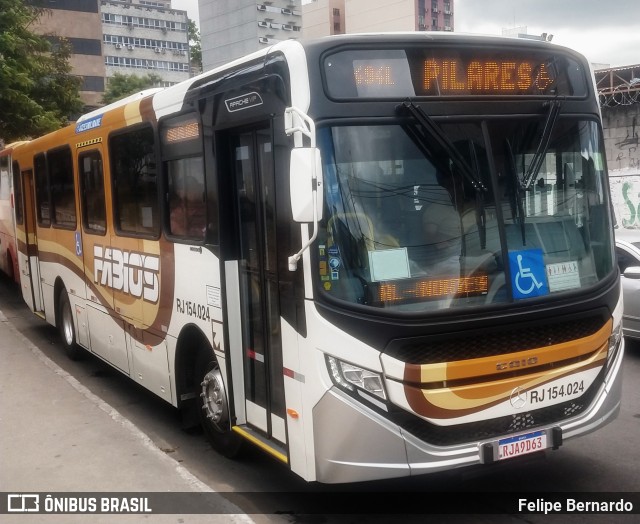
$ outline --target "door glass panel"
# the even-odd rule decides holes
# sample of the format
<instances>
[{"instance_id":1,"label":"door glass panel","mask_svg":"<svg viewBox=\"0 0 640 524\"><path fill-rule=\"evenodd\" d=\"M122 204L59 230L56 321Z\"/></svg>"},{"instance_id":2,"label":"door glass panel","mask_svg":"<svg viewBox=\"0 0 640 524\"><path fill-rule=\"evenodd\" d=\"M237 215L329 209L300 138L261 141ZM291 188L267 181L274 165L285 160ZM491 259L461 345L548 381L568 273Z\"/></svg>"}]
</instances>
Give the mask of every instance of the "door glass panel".
<instances>
[{"instance_id":1,"label":"door glass panel","mask_svg":"<svg viewBox=\"0 0 640 524\"><path fill-rule=\"evenodd\" d=\"M260 260L258 249L257 219L258 215L255 181L255 159L253 149L253 135L248 133L238 136L235 146L236 184L238 200L240 239L240 277L242 312L243 350L245 354L245 384L247 399L261 406L266 407L265 348L263 331L262 298L260 274Z\"/></svg>"},{"instance_id":2,"label":"door glass panel","mask_svg":"<svg viewBox=\"0 0 640 524\"><path fill-rule=\"evenodd\" d=\"M273 161L271 140L269 130L260 130L257 136L258 161L262 192L263 217L263 231L265 248L264 256L265 270L269 272L275 271L277 267L276 249L275 242L275 185L273 173Z\"/></svg>"},{"instance_id":3,"label":"door glass panel","mask_svg":"<svg viewBox=\"0 0 640 524\"><path fill-rule=\"evenodd\" d=\"M276 191L274 174L272 144L270 130L266 129L257 132L257 147L261 193L264 254L264 272L266 296L266 309L265 316L268 322L267 332L271 391L270 398L272 412L284 416L284 383L280 326L280 314L278 288L277 259L276 230Z\"/></svg>"},{"instance_id":4,"label":"door glass panel","mask_svg":"<svg viewBox=\"0 0 640 524\"><path fill-rule=\"evenodd\" d=\"M242 314L243 348L245 356L245 387L248 400L266 409L267 413L273 413L284 417L284 380L282 372L282 360L276 234L276 192L274 176L271 134L269 128L245 133L234 137L233 150L235 164L240 254L240 275Z\"/></svg>"}]
</instances>

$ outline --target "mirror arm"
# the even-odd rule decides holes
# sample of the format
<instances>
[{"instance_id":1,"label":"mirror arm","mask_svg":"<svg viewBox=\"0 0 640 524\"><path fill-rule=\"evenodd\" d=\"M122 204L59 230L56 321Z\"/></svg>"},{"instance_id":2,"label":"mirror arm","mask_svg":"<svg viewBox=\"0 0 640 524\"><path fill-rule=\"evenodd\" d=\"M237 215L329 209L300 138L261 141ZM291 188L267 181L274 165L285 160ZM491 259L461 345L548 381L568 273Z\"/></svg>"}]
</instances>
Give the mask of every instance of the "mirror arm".
<instances>
[{"instance_id":1,"label":"mirror arm","mask_svg":"<svg viewBox=\"0 0 640 524\"><path fill-rule=\"evenodd\" d=\"M313 120L301 110L293 106L285 109L285 133L289 136L295 133L299 133L294 136L295 143L295 147L302 147L302 135L306 136L310 141L310 147L316 147L316 139L315 124Z\"/></svg>"},{"instance_id":2,"label":"mirror arm","mask_svg":"<svg viewBox=\"0 0 640 524\"><path fill-rule=\"evenodd\" d=\"M289 136L294 135L295 147L302 147L302 135L306 136L310 142L310 147L316 148L316 139L315 124L313 120L301 110L293 106L285 109L285 133ZM297 253L288 257L288 263L289 271L296 271L298 262L302 255L317 238L319 219L318 221L317 195L318 183L315 162L312 168L313 220L313 234Z\"/></svg>"}]
</instances>

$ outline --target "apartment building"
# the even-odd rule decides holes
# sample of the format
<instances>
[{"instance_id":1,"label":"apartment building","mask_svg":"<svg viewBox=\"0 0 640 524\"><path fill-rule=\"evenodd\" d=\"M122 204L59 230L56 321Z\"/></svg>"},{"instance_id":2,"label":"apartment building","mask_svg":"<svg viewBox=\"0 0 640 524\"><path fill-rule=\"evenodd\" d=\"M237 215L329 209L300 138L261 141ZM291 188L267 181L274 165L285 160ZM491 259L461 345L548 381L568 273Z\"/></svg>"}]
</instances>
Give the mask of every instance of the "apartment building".
<instances>
[{"instance_id":1,"label":"apartment building","mask_svg":"<svg viewBox=\"0 0 640 524\"><path fill-rule=\"evenodd\" d=\"M102 51L102 26L100 17L99 0L57 0L48 3L46 12L36 22L32 28L35 33L45 35L53 39L60 37L67 39L71 45L72 51L69 61L74 74L81 77L83 81L80 90L80 95L88 110L101 105L105 84L106 71Z\"/></svg>"},{"instance_id":2,"label":"apartment building","mask_svg":"<svg viewBox=\"0 0 640 524\"><path fill-rule=\"evenodd\" d=\"M252 0L199 0L199 10L201 41L203 61L203 70L210 69L280 41L292 38L300 38L302 26L301 0L274 0L270 1Z\"/></svg>"},{"instance_id":3,"label":"apartment building","mask_svg":"<svg viewBox=\"0 0 640 524\"><path fill-rule=\"evenodd\" d=\"M345 20L348 33L402 31L453 31L454 24L453 17L453 0L343 0L345 5Z\"/></svg>"},{"instance_id":4,"label":"apartment building","mask_svg":"<svg viewBox=\"0 0 640 524\"><path fill-rule=\"evenodd\" d=\"M345 0L310 0L302 5L303 26L302 35L303 38L315 38L330 35L346 33L345 14Z\"/></svg>"},{"instance_id":5,"label":"apartment building","mask_svg":"<svg viewBox=\"0 0 640 524\"><path fill-rule=\"evenodd\" d=\"M418 30L433 31L454 31L454 0L418 0L417 4ZM420 19L424 16L424 20Z\"/></svg>"},{"instance_id":6,"label":"apartment building","mask_svg":"<svg viewBox=\"0 0 640 524\"><path fill-rule=\"evenodd\" d=\"M53 39L63 37L71 43L72 54L69 60L73 73L83 79L80 95L87 111L101 106L106 84L115 73L142 76L153 72L162 78L161 86L168 86L189 78L190 70L187 11L171 9L171 0L56 0L48 2L46 11L34 25L33 29L36 33L48 36Z\"/></svg>"},{"instance_id":7,"label":"apartment building","mask_svg":"<svg viewBox=\"0 0 640 524\"><path fill-rule=\"evenodd\" d=\"M101 23L103 51L107 80L116 74L144 76L152 73L162 77L161 86L168 86L190 78L188 27L187 11L171 9L171 0L100 0Z\"/></svg>"},{"instance_id":8,"label":"apartment building","mask_svg":"<svg viewBox=\"0 0 640 524\"><path fill-rule=\"evenodd\" d=\"M453 0L232 0L199 0L200 29L204 71L285 39L294 38L312 38L345 33L403 31L454 31Z\"/></svg>"}]
</instances>

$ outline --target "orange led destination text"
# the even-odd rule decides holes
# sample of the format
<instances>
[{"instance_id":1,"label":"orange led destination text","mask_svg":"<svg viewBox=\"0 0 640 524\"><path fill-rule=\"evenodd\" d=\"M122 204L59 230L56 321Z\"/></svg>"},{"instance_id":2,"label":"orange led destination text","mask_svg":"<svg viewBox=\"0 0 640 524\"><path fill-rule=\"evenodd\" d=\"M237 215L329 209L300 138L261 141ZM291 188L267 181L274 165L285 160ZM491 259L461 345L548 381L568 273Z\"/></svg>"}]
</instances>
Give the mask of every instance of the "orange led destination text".
<instances>
[{"instance_id":1,"label":"orange led destination text","mask_svg":"<svg viewBox=\"0 0 640 524\"><path fill-rule=\"evenodd\" d=\"M441 279L423 280L415 282L397 282L393 283L389 282L380 285L378 300L381 302L393 302L401 300L423 298L437 298L446 296L482 294L486 294L488 290L488 277L485 275L474 277L449 278Z\"/></svg>"},{"instance_id":2,"label":"orange led destination text","mask_svg":"<svg viewBox=\"0 0 640 524\"><path fill-rule=\"evenodd\" d=\"M356 85L360 86L381 85L395 85L392 69L390 66L360 65L354 68L354 74Z\"/></svg>"},{"instance_id":3,"label":"orange led destination text","mask_svg":"<svg viewBox=\"0 0 640 524\"><path fill-rule=\"evenodd\" d=\"M529 91L534 89L544 91L554 82L544 64L534 64L529 61L472 61L467 63L456 59L445 59L439 60L432 59L424 61L424 74L423 87L426 92L495 93L520 93Z\"/></svg>"}]
</instances>

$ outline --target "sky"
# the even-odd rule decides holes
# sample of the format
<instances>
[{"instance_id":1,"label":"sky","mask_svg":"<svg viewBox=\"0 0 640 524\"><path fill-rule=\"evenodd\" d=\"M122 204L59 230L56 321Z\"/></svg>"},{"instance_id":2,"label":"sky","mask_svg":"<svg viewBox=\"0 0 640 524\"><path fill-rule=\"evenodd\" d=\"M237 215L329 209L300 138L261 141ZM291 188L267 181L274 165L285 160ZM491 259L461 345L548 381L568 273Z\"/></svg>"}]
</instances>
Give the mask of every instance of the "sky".
<instances>
[{"instance_id":1,"label":"sky","mask_svg":"<svg viewBox=\"0 0 640 524\"><path fill-rule=\"evenodd\" d=\"M502 34L502 28L509 29L520 26L526 26L528 34L539 35L544 32L554 35L552 42L575 49L585 55L591 63L608 64L612 67L640 64L640 0L458 0L454 0L454 25L456 32Z\"/></svg>"},{"instance_id":2,"label":"sky","mask_svg":"<svg viewBox=\"0 0 640 524\"><path fill-rule=\"evenodd\" d=\"M194 20L199 28L199 17L198 0L171 0L171 5L173 9L186 10L189 19Z\"/></svg>"},{"instance_id":3,"label":"sky","mask_svg":"<svg viewBox=\"0 0 640 524\"><path fill-rule=\"evenodd\" d=\"M454 0L454 27L456 32L501 35L503 30L524 26L528 34L537 35L542 33L553 34L553 42L576 50L584 54L591 63L608 65L614 67L640 64L640 0ZM172 0L172 8L186 10L189 17L198 23L198 0Z\"/></svg>"}]
</instances>

